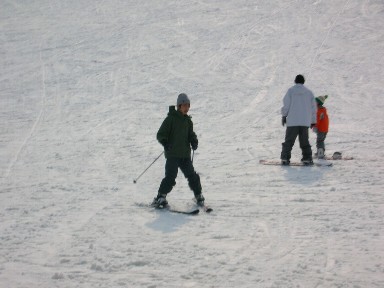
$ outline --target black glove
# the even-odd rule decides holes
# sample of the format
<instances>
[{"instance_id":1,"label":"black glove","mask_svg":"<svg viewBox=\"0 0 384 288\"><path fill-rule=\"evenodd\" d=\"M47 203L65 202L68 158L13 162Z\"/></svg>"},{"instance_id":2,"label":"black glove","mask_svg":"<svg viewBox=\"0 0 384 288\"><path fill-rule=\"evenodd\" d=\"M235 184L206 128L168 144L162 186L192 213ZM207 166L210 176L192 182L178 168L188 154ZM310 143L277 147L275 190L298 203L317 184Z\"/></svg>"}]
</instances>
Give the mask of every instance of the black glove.
<instances>
[{"instance_id":1,"label":"black glove","mask_svg":"<svg viewBox=\"0 0 384 288\"><path fill-rule=\"evenodd\" d=\"M167 142L164 146L164 150L168 152L169 151L172 149L172 145L168 143Z\"/></svg>"},{"instance_id":2,"label":"black glove","mask_svg":"<svg viewBox=\"0 0 384 288\"><path fill-rule=\"evenodd\" d=\"M165 141L161 142L161 143L163 146L165 151L170 151L172 149L172 145Z\"/></svg>"},{"instance_id":3,"label":"black glove","mask_svg":"<svg viewBox=\"0 0 384 288\"><path fill-rule=\"evenodd\" d=\"M191 144L192 150L196 150L198 147L198 141L196 138L196 140L191 142Z\"/></svg>"},{"instance_id":4,"label":"black glove","mask_svg":"<svg viewBox=\"0 0 384 288\"><path fill-rule=\"evenodd\" d=\"M316 126L316 123L312 123L310 127L311 129Z\"/></svg>"},{"instance_id":5,"label":"black glove","mask_svg":"<svg viewBox=\"0 0 384 288\"><path fill-rule=\"evenodd\" d=\"M286 120L287 116L283 116L282 119L282 125L283 127L286 123Z\"/></svg>"}]
</instances>

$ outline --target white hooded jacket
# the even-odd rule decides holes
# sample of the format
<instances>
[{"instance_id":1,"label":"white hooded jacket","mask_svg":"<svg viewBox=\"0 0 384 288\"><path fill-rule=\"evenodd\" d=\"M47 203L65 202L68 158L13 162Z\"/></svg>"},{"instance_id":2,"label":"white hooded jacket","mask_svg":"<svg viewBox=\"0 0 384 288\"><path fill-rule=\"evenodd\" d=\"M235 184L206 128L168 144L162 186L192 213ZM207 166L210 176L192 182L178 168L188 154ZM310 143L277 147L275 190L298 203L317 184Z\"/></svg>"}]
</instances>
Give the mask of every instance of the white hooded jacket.
<instances>
[{"instance_id":1,"label":"white hooded jacket","mask_svg":"<svg viewBox=\"0 0 384 288\"><path fill-rule=\"evenodd\" d=\"M316 119L317 107L314 95L313 95L312 91L307 88L302 84L296 84L289 89L283 99L283 106L281 109L281 115L287 117L287 127L298 126L304 126L309 127L313 124L316 124Z\"/></svg>"}]
</instances>

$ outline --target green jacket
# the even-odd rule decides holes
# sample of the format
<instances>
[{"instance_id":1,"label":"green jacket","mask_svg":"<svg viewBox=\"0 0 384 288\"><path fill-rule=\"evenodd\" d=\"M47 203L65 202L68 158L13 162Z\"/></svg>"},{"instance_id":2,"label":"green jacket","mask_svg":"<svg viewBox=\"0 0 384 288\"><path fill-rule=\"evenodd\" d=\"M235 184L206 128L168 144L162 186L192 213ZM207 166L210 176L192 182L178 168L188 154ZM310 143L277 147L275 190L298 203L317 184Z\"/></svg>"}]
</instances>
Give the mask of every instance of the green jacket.
<instances>
[{"instance_id":1,"label":"green jacket","mask_svg":"<svg viewBox=\"0 0 384 288\"><path fill-rule=\"evenodd\" d=\"M168 158L172 157L179 158L190 158L191 150L191 143L196 142L197 144L197 137L193 130L193 124L190 116L184 115L180 112L175 109L175 106L170 106L168 115L163 122L157 133L157 140L163 145L168 143L171 147L169 151L165 151L165 157Z\"/></svg>"}]
</instances>

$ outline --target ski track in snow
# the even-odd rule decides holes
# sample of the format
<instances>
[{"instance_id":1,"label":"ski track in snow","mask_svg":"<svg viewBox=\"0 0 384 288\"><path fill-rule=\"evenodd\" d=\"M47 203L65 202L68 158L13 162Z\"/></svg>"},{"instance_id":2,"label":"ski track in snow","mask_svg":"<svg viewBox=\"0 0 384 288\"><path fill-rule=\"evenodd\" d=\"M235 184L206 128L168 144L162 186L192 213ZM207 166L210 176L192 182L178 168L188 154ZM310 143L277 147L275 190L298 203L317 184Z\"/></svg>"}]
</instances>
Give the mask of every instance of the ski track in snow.
<instances>
[{"instance_id":1,"label":"ski track in snow","mask_svg":"<svg viewBox=\"0 0 384 288\"><path fill-rule=\"evenodd\" d=\"M381 129L383 105L382 97L384 4L379 1L347 0L338 2L327 0L305 1L157 1L142 2L71 1L4 2L0 14L1 69L0 74L0 287L149 287L354 287L384 287L384 200L382 192L384 187L384 134ZM155 138L158 127L180 92L186 92L191 98L191 113L200 145L194 156L194 164L201 177L204 195L214 212L190 216L154 210L137 204L150 203L164 174L164 160L162 156L135 184L131 183L162 151ZM337 150L356 159L349 161L335 161L333 167L284 167L259 165L259 159L278 159L285 130L281 126L280 110L283 97L298 72L307 76L306 85L318 95L329 94L326 104L332 122L326 141L328 155ZM175 189L167 197L174 207L188 209L194 206L187 182L180 171ZM300 160L300 150L296 142L292 160ZM315 135L310 133L311 143L315 143Z\"/></svg>"}]
</instances>

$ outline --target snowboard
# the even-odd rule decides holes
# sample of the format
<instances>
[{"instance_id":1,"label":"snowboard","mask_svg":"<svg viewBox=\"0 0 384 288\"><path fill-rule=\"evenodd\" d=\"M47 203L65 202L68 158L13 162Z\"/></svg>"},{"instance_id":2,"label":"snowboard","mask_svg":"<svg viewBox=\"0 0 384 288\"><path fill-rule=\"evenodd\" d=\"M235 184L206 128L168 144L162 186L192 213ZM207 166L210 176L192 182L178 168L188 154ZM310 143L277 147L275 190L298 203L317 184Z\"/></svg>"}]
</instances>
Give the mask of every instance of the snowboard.
<instances>
[{"instance_id":1,"label":"snowboard","mask_svg":"<svg viewBox=\"0 0 384 288\"><path fill-rule=\"evenodd\" d=\"M336 161L343 160L352 160L355 158L351 157L347 157L349 156L340 158L334 158L331 156L325 156L325 157L321 159L326 160L332 160Z\"/></svg>"},{"instance_id":2,"label":"snowboard","mask_svg":"<svg viewBox=\"0 0 384 288\"><path fill-rule=\"evenodd\" d=\"M329 156L325 155L324 158L321 159L325 160L352 160L355 158L348 156L342 156L342 153L340 152L334 152L332 156Z\"/></svg>"},{"instance_id":3,"label":"snowboard","mask_svg":"<svg viewBox=\"0 0 384 288\"><path fill-rule=\"evenodd\" d=\"M264 165L268 165L285 166L291 166L310 167L330 167L334 164L333 163L325 162L315 162L312 164L308 165L301 162L292 162L288 165L282 165L280 160L260 160L259 163Z\"/></svg>"}]
</instances>

